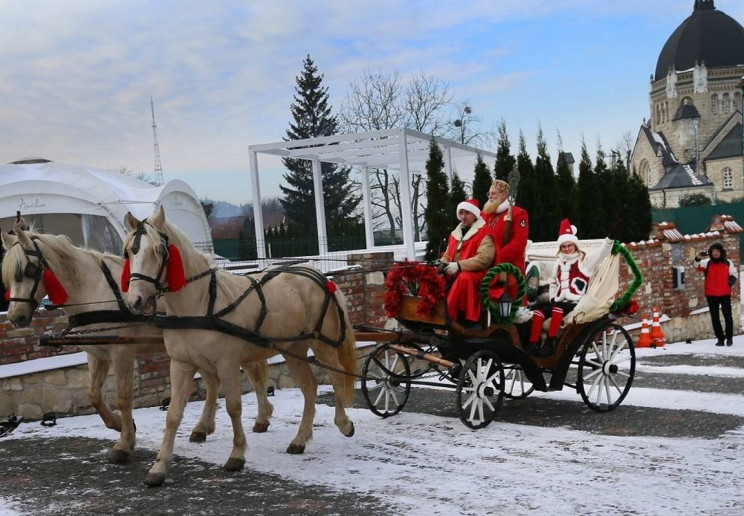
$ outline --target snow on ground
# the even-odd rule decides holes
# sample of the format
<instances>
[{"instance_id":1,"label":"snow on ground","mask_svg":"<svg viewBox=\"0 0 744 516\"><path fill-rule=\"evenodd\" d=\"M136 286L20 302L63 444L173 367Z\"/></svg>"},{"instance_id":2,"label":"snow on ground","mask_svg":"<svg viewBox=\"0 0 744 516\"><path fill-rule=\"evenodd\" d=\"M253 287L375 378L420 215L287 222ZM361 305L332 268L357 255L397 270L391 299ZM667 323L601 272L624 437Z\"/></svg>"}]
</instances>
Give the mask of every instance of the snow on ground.
<instances>
[{"instance_id":1,"label":"snow on ground","mask_svg":"<svg viewBox=\"0 0 744 516\"><path fill-rule=\"evenodd\" d=\"M495 422L483 430L470 430L457 419L403 411L393 418L381 419L364 409L350 409L357 435L345 439L333 424L333 408L318 404L314 437L303 456L284 453L299 424L303 397L298 389L279 390L272 399L275 409L268 434L248 434L247 467L304 483L321 483L336 489L375 495L400 507L400 514L642 514L646 515L691 514L741 514L744 510L744 426L715 439L665 438L650 436L605 436L563 428L553 428ZM739 395L633 388L623 405L703 411L744 417L744 394ZM199 402L189 403L176 442L175 453L220 465L227 461L233 434L221 399L216 433L200 446L187 441L203 405ZM37 436L72 435L113 440L117 434L104 428L97 415L61 418L55 428L45 428L36 423L25 423L5 439L21 439ZM671 344L662 349L638 349L638 357L679 354L744 356L744 336L738 336L733 347L716 348L711 340ZM135 410L139 447L154 450L159 447L166 413L156 407ZM741 378L742 370L724 367L669 366L639 366L640 370ZM582 402L579 396L571 390L533 395ZM255 396L244 395L244 422L256 415ZM0 514L13 514L13 509L0 499Z\"/></svg>"}]
</instances>

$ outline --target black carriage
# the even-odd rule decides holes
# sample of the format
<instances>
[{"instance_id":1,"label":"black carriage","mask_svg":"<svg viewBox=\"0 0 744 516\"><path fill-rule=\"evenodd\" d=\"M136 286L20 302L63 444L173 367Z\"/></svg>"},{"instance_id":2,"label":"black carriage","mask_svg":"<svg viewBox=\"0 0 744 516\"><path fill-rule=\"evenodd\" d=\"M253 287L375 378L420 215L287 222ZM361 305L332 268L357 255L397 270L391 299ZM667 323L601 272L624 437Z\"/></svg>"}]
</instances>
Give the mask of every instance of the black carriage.
<instances>
[{"instance_id":1,"label":"black carriage","mask_svg":"<svg viewBox=\"0 0 744 516\"><path fill-rule=\"evenodd\" d=\"M587 303L578 305L549 356L537 356L526 346L531 322L514 320L524 291L524 279L516 268L504 263L492 269L483 280L484 317L482 328L469 328L449 319L443 301L422 316L421 297L406 296L401 299L395 317L403 328L397 331L361 327L357 329L357 339L379 342L363 363L361 389L369 408L379 417L390 417L400 412L407 402L412 385L422 385L455 389L460 420L471 429L483 428L495 419L505 397L515 399L525 398L535 391L558 391L568 387L575 390L592 410L599 412L611 411L620 405L630 390L635 372L635 352L633 340L628 332L617 320L627 314L632 296L642 282L641 273L627 250L617 242L611 257L601 265L590 283ZM487 301L486 292L497 274L503 277L504 269L515 276L520 294L517 299L499 304ZM635 277L630 286L618 297L618 270L621 257Z\"/></svg>"}]
</instances>

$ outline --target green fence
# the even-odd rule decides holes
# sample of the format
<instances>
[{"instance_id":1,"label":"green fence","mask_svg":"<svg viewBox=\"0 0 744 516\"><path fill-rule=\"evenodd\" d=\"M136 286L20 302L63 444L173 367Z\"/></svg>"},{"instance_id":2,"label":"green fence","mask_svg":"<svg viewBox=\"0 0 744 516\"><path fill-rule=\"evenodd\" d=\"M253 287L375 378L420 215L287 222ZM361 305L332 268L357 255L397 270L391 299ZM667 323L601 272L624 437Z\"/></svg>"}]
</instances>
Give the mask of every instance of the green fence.
<instances>
[{"instance_id":1,"label":"green fence","mask_svg":"<svg viewBox=\"0 0 744 516\"><path fill-rule=\"evenodd\" d=\"M714 216L719 215L731 215L740 225L744 226L744 202L738 202L736 203L726 203L714 205L668 209L656 209L652 210L652 218L653 222L673 222L678 230L683 234L695 234L704 232L709 226ZM740 249L744 249L744 233L740 237Z\"/></svg>"}]
</instances>

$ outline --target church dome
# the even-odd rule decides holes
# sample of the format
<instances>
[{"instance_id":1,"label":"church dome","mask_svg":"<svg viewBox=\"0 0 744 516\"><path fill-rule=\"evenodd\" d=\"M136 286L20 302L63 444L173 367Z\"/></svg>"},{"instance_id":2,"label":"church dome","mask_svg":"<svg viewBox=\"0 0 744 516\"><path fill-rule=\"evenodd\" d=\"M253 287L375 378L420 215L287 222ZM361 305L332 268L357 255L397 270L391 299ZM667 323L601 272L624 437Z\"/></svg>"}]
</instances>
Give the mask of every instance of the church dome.
<instances>
[{"instance_id":1,"label":"church dome","mask_svg":"<svg viewBox=\"0 0 744 516\"><path fill-rule=\"evenodd\" d=\"M722 12L715 9L714 0L695 0L693 14L685 19L669 38L661 51L656 65L655 80L664 79L671 67L678 71L692 69L696 63L704 64L708 68L726 67L740 65L744 66L744 27L734 19Z\"/></svg>"}]
</instances>

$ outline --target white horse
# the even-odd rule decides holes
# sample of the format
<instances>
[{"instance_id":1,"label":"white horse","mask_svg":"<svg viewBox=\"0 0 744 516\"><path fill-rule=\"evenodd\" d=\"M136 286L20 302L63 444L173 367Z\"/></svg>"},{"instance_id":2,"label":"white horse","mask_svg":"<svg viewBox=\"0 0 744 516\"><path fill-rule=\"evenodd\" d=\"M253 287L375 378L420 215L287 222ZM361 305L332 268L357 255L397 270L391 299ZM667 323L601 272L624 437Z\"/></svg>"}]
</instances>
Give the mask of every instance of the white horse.
<instances>
[{"instance_id":1,"label":"white horse","mask_svg":"<svg viewBox=\"0 0 744 516\"><path fill-rule=\"evenodd\" d=\"M227 410L233 426L233 449L224 468L238 471L244 466L246 441L241 421L241 405L238 364L259 360L281 353L305 396L304 410L297 434L287 449L287 453L303 453L307 442L311 438L317 392L317 382L306 356L311 348L316 360L326 367L335 392L336 409L334 422L344 436L352 436L355 428L344 409L352 401L356 376L355 340L344 297L319 271L310 267L293 267L283 270L271 269L255 275L239 276L211 268L208 258L197 250L182 231L166 221L162 205L155 215L141 222L128 213L124 220L131 231L125 239L125 254L130 263L130 277L122 277L122 287L129 285L126 300L134 313L152 314L160 294L167 314L164 340L171 362L172 399L168 411L163 442L156 461L145 480L146 485L161 485L165 480L172 458L174 440L188 395L190 379L198 368L218 376L225 393Z\"/></svg>"},{"instance_id":2,"label":"white horse","mask_svg":"<svg viewBox=\"0 0 744 516\"><path fill-rule=\"evenodd\" d=\"M103 324L85 324L86 329L104 328L103 334L128 338L133 343L121 344L86 345L90 375L89 395L91 403L107 427L120 432L120 437L110 453L110 462L121 463L129 461L136 442L132 410L134 361L137 355L153 355L165 352L161 330L151 325L113 322L135 319L126 309L118 287L124 261L121 257L80 248L73 245L68 237L16 230L16 237L2 232L2 242L6 252L2 267L2 279L9 293L8 319L16 327L27 327L31 322L35 309L47 293L53 302L66 303L62 308L69 318L83 322L103 321ZM267 398L266 389L268 374L266 361L244 363L244 369L254 385L258 401L258 412L254 432L266 432L273 409ZM190 437L191 442L201 442L214 431L218 378L207 370L201 373L206 385L206 400L203 412ZM102 386L112 364L115 376L119 414L112 411L102 396Z\"/></svg>"}]
</instances>

